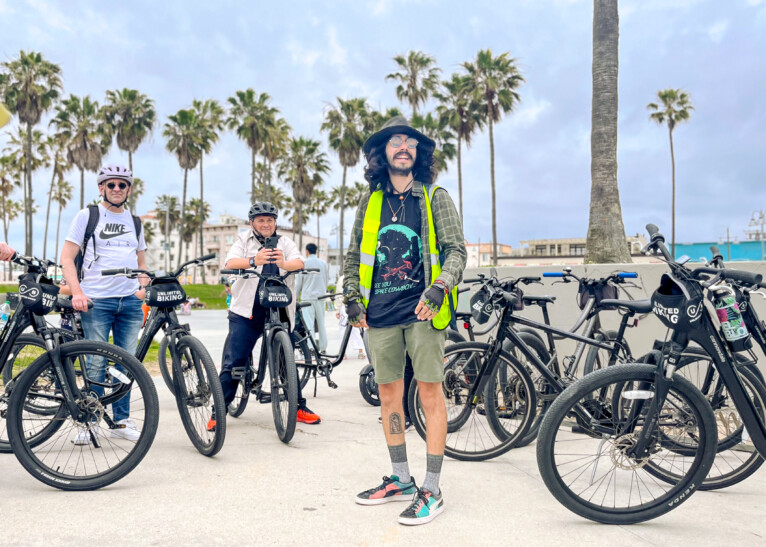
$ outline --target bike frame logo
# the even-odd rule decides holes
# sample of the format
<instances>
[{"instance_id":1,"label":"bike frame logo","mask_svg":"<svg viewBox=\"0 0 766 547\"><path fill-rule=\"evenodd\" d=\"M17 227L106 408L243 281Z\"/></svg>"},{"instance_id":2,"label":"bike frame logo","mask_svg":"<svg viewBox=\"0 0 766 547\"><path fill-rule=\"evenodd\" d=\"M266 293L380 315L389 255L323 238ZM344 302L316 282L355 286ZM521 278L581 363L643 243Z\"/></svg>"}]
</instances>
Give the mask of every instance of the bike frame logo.
<instances>
[{"instance_id":1,"label":"bike frame logo","mask_svg":"<svg viewBox=\"0 0 766 547\"><path fill-rule=\"evenodd\" d=\"M691 323L695 322L700 319L703 306L703 302L701 301L696 305L691 305L687 307L686 312L689 318L689 322Z\"/></svg>"},{"instance_id":2,"label":"bike frame logo","mask_svg":"<svg viewBox=\"0 0 766 547\"><path fill-rule=\"evenodd\" d=\"M653 307L653 313L658 316L666 318L673 324L677 324L679 317L679 308L667 308L661 305L662 304L655 303Z\"/></svg>"},{"instance_id":3,"label":"bike frame logo","mask_svg":"<svg viewBox=\"0 0 766 547\"><path fill-rule=\"evenodd\" d=\"M40 288L35 286L30 287L24 284L19 284L19 292L22 297L31 300L36 300L40 294Z\"/></svg>"}]
</instances>

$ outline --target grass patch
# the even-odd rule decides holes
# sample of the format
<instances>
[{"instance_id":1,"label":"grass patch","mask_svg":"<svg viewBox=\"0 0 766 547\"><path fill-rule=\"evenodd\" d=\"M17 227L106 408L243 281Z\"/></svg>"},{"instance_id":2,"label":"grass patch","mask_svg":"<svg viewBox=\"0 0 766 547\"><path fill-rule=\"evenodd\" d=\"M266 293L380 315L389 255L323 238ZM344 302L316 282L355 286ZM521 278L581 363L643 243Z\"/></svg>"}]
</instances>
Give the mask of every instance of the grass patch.
<instances>
[{"instance_id":1,"label":"grass patch","mask_svg":"<svg viewBox=\"0 0 766 547\"><path fill-rule=\"evenodd\" d=\"M205 304L205 309L212 309L216 310L223 309L227 309L226 302L226 292L224 286L220 284L215 285L203 284L189 284L183 286L188 298L198 298L201 302Z\"/></svg>"}]
</instances>

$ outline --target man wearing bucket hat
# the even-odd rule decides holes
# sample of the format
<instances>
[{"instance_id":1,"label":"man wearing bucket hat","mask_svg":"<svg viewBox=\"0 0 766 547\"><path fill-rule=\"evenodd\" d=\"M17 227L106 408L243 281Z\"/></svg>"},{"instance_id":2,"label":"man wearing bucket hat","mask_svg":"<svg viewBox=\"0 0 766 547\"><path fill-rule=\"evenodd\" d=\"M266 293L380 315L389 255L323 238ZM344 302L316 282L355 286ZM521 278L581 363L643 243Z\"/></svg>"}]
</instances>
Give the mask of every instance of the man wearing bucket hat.
<instances>
[{"instance_id":1,"label":"man wearing bucket hat","mask_svg":"<svg viewBox=\"0 0 766 547\"><path fill-rule=\"evenodd\" d=\"M116 276L101 276L101 270L120 268L147 269L145 255L146 246L140 220L123 208L131 192L133 173L123 166L109 165L99 169L97 179L101 203L81 209L72 222L60 257L64 277L71 291L73 308L82 312L81 320L86 340L108 341L111 332L114 344L134 355L143 318L142 303L145 291L144 286L150 281L144 273L137 280ZM135 441L141 436L134 421L129 419L130 403L128 396L112 404L114 428L109 429L109 436ZM101 358L94 358L87 365L89 374L94 381L103 381L105 374L105 364ZM92 442L89 433L83 429L73 442L78 446ZM88 300L93 300L93 308L88 312Z\"/></svg>"},{"instance_id":2,"label":"man wearing bucket hat","mask_svg":"<svg viewBox=\"0 0 766 547\"><path fill-rule=\"evenodd\" d=\"M453 202L447 192L433 183L433 163L434 141L413 128L403 116L396 116L368 139L363 148L367 163L365 175L369 188L360 201L344 266L344 298L349 319L354 326L368 327L369 345L380 395L382 421L393 469L391 477L384 477L383 483L356 496L356 502L365 505L375 505L393 501L406 501L411 503L399 517L399 523L413 525L427 523L443 511L444 504L439 482L447 429L447 418L441 383L443 379L444 330L452 320L452 308L456 302L456 288L466 264L466 252L461 223ZM404 433L403 382L406 354L410 354L427 425L427 462L425 478L419 489L409 472Z\"/></svg>"}]
</instances>

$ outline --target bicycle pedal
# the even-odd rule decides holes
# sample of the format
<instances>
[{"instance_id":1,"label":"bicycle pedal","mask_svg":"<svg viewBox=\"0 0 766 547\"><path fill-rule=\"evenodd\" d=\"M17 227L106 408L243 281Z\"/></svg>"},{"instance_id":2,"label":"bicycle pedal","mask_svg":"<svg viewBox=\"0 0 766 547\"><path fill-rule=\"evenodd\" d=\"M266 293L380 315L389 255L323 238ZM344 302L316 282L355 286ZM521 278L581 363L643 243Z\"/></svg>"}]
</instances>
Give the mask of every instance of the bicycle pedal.
<instances>
[{"instance_id":1,"label":"bicycle pedal","mask_svg":"<svg viewBox=\"0 0 766 547\"><path fill-rule=\"evenodd\" d=\"M328 378L327 383L328 381L328 386L333 389L337 389L338 387L338 385L333 381Z\"/></svg>"},{"instance_id":2,"label":"bicycle pedal","mask_svg":"<svg viewBox=\"0 0 766 547\"><path fill-rule=\"evenodd\" d=\"M267 392L261 392L257 394L257 399L260 403L267 404L271 402L271 394Z\"/></svg>"}]
</instances>

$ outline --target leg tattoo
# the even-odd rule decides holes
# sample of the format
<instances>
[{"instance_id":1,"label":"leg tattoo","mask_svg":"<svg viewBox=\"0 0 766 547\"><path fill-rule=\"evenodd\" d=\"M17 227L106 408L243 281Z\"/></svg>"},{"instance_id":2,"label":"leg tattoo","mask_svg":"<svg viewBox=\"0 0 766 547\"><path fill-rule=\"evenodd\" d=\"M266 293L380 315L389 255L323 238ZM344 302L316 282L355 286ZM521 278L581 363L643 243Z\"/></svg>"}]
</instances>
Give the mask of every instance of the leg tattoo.
<instances>
[{"instance_id":1,"label":"leg tattoo","mask_svg":"<svg viewBox=\"0 0 766 547\"><path fill-rule=\"evenodd\" d=\"M403 433L402 422L402 416L398 413L392 413L389 418L390 430L390 434L399 434Z\"/></svg>"}]
</instances>

